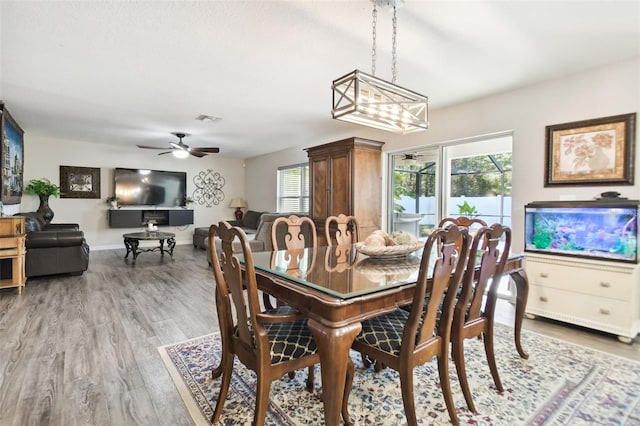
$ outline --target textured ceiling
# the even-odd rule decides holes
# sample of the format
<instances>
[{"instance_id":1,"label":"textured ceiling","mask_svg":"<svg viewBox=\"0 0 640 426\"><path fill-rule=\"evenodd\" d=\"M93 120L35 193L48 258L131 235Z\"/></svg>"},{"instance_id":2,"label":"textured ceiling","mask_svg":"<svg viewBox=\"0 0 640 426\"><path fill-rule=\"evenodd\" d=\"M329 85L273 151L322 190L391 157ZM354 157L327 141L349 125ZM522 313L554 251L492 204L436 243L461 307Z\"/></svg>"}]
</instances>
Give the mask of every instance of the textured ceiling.
<instances>
[{"instance_id":1,"label":"textured ceiling","mask_svg":"<svg viewBox=\"0 0 640 426\"><path fill-rule=\"evenodd\" d=\"M369 73L371 69L371 2L360 1L0 1L0 95L27 133L72 140L127 145L134 151L136 144L166 146L175 131L193 134L184 141L193 146L219 146L223 155L245 158L302 144L311 135L337 133L356 126L330 119L332 80L357 68ZM555 78L640 55L640 1L416 1L408 0L398 11L398 84L429 96L432 109ZM378 45L377 76L391 80L391 13L387 9L378 11ZM224 118L216 124L194 120L200 113Z\"/></svg>"}]
</instances>

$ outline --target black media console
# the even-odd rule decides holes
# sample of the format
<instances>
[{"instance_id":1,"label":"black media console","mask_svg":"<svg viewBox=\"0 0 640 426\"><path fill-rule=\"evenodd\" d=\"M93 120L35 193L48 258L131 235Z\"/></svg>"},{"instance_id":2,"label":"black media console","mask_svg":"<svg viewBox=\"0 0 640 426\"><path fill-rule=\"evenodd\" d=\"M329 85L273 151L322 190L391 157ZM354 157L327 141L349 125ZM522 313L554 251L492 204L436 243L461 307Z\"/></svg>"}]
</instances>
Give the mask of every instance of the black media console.
<instances>
[{"instance_id":1,"label":"black media console","mask_svg":"<svg viewBox=\"0 0 640 426\"><path fill-rule=\"evenodd\" d=\"M116 210L109 210L109 226L113 228L133 228L142 226L146 226L149 221L153 221L157 226L180 226L189 225L194 223L194 214L193 210L179 209L120 209Z\"/></svg>"}]
</instances>

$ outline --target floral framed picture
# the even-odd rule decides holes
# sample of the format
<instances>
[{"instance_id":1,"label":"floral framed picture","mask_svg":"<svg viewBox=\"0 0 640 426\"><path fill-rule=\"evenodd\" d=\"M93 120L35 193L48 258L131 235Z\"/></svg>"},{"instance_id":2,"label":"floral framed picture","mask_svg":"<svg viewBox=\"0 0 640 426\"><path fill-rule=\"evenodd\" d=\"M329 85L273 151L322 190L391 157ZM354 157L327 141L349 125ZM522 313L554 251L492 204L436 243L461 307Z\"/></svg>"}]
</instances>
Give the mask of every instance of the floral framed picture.
<instances>
[{"instance_id":1,"label":"floral framed picture","mask_svg":"<svg viewBox=\"0 0 640 426\"><path fill-rule=\"evenodd\" d=\"M100 168L80 167L60 166L60 178L61 198L100 198Z\"/></svg>"},{"instance_id":2,"label":"floral framed picture","mask_svg":"<svg viewBox=\"0 0 640 426\"><path fill-rule=\"evenodd\" d=\"M626 114L561 124L546 126L546 141L545 186L590 185L633 185L634 178L635 138L635 113Z\"/></svg>"}]
</instances>

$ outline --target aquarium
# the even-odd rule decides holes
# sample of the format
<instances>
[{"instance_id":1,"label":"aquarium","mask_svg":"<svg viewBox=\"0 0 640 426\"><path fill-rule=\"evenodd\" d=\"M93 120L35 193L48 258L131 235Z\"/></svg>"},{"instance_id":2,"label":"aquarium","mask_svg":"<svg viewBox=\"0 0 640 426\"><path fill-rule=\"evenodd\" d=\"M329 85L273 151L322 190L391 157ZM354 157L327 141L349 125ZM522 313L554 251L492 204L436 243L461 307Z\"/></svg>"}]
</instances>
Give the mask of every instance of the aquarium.
<instances>
[{"instance_id":1,"label":"aquarium","mask_svg":"<svg viewBox=\"0 0 640 426\"><path fill-rule=\"evenodd\" d=\"M612 200L575 201L534 202L525 205L525 251L547 254L571 256L634 263L638 263L638 253L639 201L614 199Z\"/></svg>"}]
</instances>

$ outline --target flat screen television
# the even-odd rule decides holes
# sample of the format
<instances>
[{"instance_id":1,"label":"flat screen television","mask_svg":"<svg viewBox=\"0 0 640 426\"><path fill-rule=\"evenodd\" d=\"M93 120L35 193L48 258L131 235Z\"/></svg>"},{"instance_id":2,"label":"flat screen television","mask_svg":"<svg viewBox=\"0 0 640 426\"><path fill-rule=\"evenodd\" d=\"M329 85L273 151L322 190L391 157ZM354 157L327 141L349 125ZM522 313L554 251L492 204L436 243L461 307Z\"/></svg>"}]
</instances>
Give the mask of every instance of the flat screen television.
<instances>
[{"instance_id":1,"label":"flat screen television","mask_svg":"<svg viewBox=\"0 0 640 426\"><path fill-rule=\"evenodd\" d=\"M147 169L116 168L114 173L115 187L115 195L119 200L120 204L126 206L145 206L178 207L185 205L186 189L186 173L184 172L151 170Z\"/></svg>"}]
</instances>

